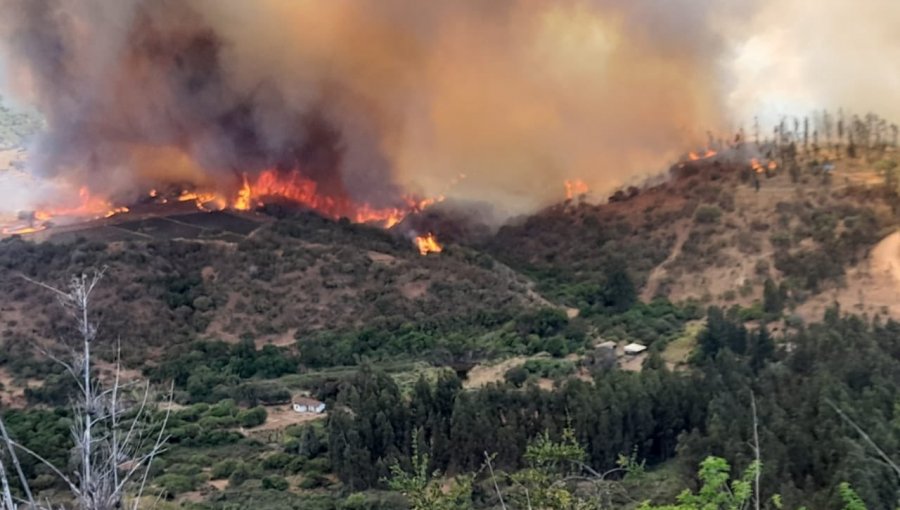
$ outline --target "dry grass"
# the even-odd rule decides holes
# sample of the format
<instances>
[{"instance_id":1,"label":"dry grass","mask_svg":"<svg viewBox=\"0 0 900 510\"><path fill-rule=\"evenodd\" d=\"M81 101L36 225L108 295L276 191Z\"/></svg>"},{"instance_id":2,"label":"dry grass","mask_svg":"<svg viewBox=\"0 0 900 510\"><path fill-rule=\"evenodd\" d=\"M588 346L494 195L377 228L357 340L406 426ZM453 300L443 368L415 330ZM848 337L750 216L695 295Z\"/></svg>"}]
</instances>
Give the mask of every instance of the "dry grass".
<instances>
[{"instance_id":1,"label":"dry grass","mask_svg":"<svg viewBox=\"0 0 900 510\"><path fill-rule=\"evenodd\" d=\"M687 361L690 355L697 343L697 338L699 334L703 329L705 325L705 321L692 321L686 324L682 335L668 344L661 355L669 368L674 369L684 365Z\"/></svg>"},{"instance_id":2,"label":"dry grass","mask_svg":"<svg viewBox=\"0 0 900 510\"><path fill-rule=\"evenodd\" d=\"M249 433L254 433L268 431L282 430L291 425L308 423L327 418L327 412L319 414L307 413L298 413L294 411L289 404L273 406L266 406L266 410L268 414L266 422L259 426L248 430Z\"/></svg>"},{"instance_id":3,"label":"dry grass","mask_svg":"<svg viewBox=\"0 0 900 510\"><path fill-rule=\"evenodd\" d=\"M510 369L524 364L529 358L522 356L510 358L495 364L481 364L477 365L468 372L467 378L463 385L466 389L480 388L489 384L502 381L506 372Z\"/></svg>"}]
</instances>

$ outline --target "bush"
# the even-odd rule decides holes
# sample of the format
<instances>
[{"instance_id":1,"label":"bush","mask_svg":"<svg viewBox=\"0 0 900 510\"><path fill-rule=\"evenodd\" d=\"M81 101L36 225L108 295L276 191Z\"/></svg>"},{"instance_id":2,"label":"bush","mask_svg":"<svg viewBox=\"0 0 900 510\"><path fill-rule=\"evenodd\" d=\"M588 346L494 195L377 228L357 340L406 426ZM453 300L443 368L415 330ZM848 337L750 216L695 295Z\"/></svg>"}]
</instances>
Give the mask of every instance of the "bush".
<instances>
[{"instance_id":1,"label":"bush","mask_svg":"<svg viewBox=\"0 0 900 510\"><path fill-rule=\"evenodd\" d=\"M238 487L251 477L250 469L243 463L238 463L235 467L229 477L229 487Z\"/></svg>"},{"instance_id":2,"label":"bush","mask_svg":"<svg viewBox=\"0 0 900 510\"><path fill-rule=\"evenodd\" d=\"M268 476L262 479L262 488L267 489L281 491L288 490L289 485L286 479L282 477L278 476Z\"/></svg>"},{"instance_id":3,"label":"bush","mask_svg":"<svg viewBox=\"0 0 900 510\"><path fill-rule=\"evenodd\" d=\"M238 420L242 427L250 428L262 425L267 420L267 411L261 405L250 409L242 411L238 414Z\"/></svg>"},{"instance_id":4,"label":"bush","mask_svg":"<svg viewBox=\"0 0 900 510\"><path fill-rule=\"evenodd\" d=\"M721 217L722 213L721 209L714 205L702 205L697 208L694 217L695 221L699 223L709 224L718 223Z\"/></svg>"},{"instance_id":5,"label":"bush","mask_svg":"<svg viewBox=\"0 0 900 510\"><path fill-rule=\"evenodd\" d=\"M276 470L283 470L297 457L283 452L278 452L263 459L262 465L265 469Z\"/></svg>"},{"instance_id":6,"label":"bush","mask_svg":"<svg viewBox=\"0 0 900 510\"><path fill-rule=\"evenodd\" d=\"M217 463L212 466L210 475L212 479L225 479L231 476L238 465L237 461L233 459L226 459Z\"/></svg>"},{"instance_id":7,"label":"bush","mask_svg":"<svg viewBox=\"0 0 900 510\"><path fill-rule=\"evenodd\" d=\"M324 486L328 480L325 477L318 473L307 473L307 474L299 484L298 483L299 488L307 490L313 489Z\"/></svg>"},{"instance_id":8,"label":"bush","mask_svg":"<svg viewBox=\"0 0 900 510\"><path fill-rule=\"evenodd\" d=\"M157 484L161 486L165 492L167 498L173 498L179 494L191 491L195 488L195 481L191 478L183 475L175 474L165 474L156 480Z\"/></svg>"},{"instance_id":9,"label":"bush","mask_svg":"<svg viewBox=\"0 0 900 510\"><path fill-rule=\"evenodd\" d=\"M506 381L512 384L517 387L521 387L525 382L528 378L530 372L520 365L512 368L507 371L504 377Z\"/></svg>"},{"instance_id":10,"label":"bush","mask_svg":"<svg viewBox=\"0 0 900 510\"><path fill-rule=\"evenodd\" d=\"M566 360L540 359L532 359L527 361L522 368L528 373L544 378L556 378L568 375L575 371L575 366L573 362Z\"/></svg>"}]
</instances>

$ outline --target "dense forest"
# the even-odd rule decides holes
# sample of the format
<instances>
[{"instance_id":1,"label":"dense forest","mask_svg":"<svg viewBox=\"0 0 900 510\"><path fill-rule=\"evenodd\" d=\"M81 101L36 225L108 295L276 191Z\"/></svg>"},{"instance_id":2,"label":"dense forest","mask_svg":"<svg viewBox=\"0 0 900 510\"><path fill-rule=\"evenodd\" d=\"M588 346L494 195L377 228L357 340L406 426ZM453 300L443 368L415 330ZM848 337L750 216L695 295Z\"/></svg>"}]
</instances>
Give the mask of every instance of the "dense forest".
<instances>
[{"instance_id":1,"label":"dense forest","mask_svg":"<svg viewBox=\"0 0 900 510\"><path fill-rule=\"evenodd\" d=\"M391 375L365 361L347 376L313 381L314 393L333 409L323 426L298 426L286 431L274 452L256 439L245 438L231 427L252 427L266 420L266 408L252 406L287 396L260 395L242 386L242 379L263 382L287 372L297 362L274 348L258 350L246 345L198 344L191 351L153 369L153 377L173 380L188 402L196 402L175 413L169 425L172 451L157 466L157 482L173 495L196 488L206 477L230 479L232 490L195 508L230 508L259 491L278 493L286 478L300 472L311 495L268 496L285 508L405 508L404 500L390 495L391 478L427 459L427 472L441 472L446 477L473 476L469 499L476 509L497 506L496 478L486 476L485 459L496 472L516 473L529 468L528 452L538 438L561 442L567 437L583 451L583 464L594 473L614 472L627 459L641 469L617 472L603 481L621 487L609 501L615 507L631 507L651 498L661 504L685 488L698 488L698 469L708 457L722 458L738 472L750 468L754 460L754 416L758 422L758 443L761 450L760 498L770 502L775 495L784 508L842 508L841 488L847 483L870 508L891 508L897 501L900 479L878 456L873 444L887 452L899 451L900 419L896 397L900 383L900 323L841 314L837 308L829 310L822 322L797 329L776 345L764 323L748 329L736 310L710 308L688 370L671 371L655 352L637 373L600 365L592 367L591 379L562 378L554 390L541 389L531 381L507 381L468 391L454 371L442 371L402 388ZM5 412L9 431L37 452L65 465L69 412L33 409ZM205 374L232 374L231 399L203 391ZM23 462L28 477L40 488L53 488L53 477L33 459ZM256 490L236 491L245 480L255 478L263 483ZM346 495L345 501L314 493L328 487ZM499 494L516 491L509 480L500 482ZM228 453L246 451L238 460ZM684 486L673 485L672 480L684 480ZM200 467L209 461L211 473Z\"/></svg>"},{"instance_id":2,"label":"dense forest","mask_svg":"<svg viewBox=\"0 0 900 510\"><path fill-rule=\"evenodd\" d=\"M734 466L746 468L753 461L751 399L757 400L762 466L761 484L763 500L779 493L786 507L835 508L840 502L837 491L840 484L848 481L873 508L888 508L897 502L898 477L839 415L838 409L859 424L883 450L897 451L898 426L896 392L900 383L900 324L891 321L884 324L830 311L825 321L793 334L777 350L764 326L748 332L735 318L711 308L708 329L702 333L690 373L672 373L657 358L649 357L642 372L630 373L614 370L593 373L593 381L570 380L556 391L546 392L533 385L520 389L508 384L489 387L477 392L463 392L454 377L442 378L432 385L420 380L407 400L385 375L363 371L336 396L340 411L334 412L328 423L330 460L336 473L349 488L360 489L376 486L387 476L391 461L408 462L411 438L415 437L431 460L430 467L453 474L479 470L486 451L494 455L495 467L508 470L520 469L529 440L545 432L556 438L569 426L586 453L586 462L599 472L615 467L620 456L634 454L651 468L672 461L689 476L707 455L722 456Z\"/></svg>"}]
</instances>

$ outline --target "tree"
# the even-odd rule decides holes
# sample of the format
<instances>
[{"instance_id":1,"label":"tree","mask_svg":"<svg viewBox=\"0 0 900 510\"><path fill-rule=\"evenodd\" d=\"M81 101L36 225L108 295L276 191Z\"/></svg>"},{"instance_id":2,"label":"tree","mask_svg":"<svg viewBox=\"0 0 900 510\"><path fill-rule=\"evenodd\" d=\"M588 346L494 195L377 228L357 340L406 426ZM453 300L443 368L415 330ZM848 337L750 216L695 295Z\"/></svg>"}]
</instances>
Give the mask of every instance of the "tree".
<instances>
[{"instance_id":1,"label":"tree","mask_svg":"<svg viewBox=\"0 0 900 510\"><path fill-rule=\"evenodd\" d=\"M752 482L760 468L759 462L753 462L739 479L730 480L730 466L726 460L718 457L707 457L701 464L698 475L702 485L697 494L685 489L677 498L678 503L674 505L652 506L648 501L642 504L638 510L742 510L748 508L753 498Z\"/></svg>"},{"instance_id":2,"label":"tree","mask_svg":"<svg viewBox=\"0 0 900 510\"><path fill-rule=\"evenodd\" d=\"M606 286L604 290L604 305L612 309L617 312L623 312L627 310L637 302L637 292L633 281L629 275L627 270L627 266L624 260L617 258L610 262L606 270Z\"/></svg>"},{"instance_id":3,"label":"tree","mask_svg":"<svg viewBox=\"0 0 900 510\"><path fill-rule=\"evenodd\" d=\"M448 491L443 491L439 479L440 473L435 471L429 475L428 470L430 460L428 455L420 451L416 438L417 434L413 433L413 442L412 471L406 472L397 461L389 467L391 475L388 481L388 486L393 490L400 492L409 500L412 510L463 510L472 508L471 496L473 476L469 475L455 478Z\"/></svg>"},{"instance_id":4,"label":"tree","mask_svg":"<svg viewBox=\"0 0 900 510\"><path fill-rule=\"evenodd\" d=\"M774 315L776 316L782 313L784 306L784 297L780 288L769 278L767 278L764 283L763 298L763 310L768 314Z\"/></svg>"},{"instance_id":5,"label":"tree","mask_svg":"<svg viewBox=\"0 0 900 510\"><path fill-rule=\"evenodd\" d=\"M315 430L312 426L307 425L303 427L300 437L298 453L303 456L309 459L315 458L321 451L321 444Z\"/></svg>"},{"instance_id":6,"label":"tree","mask_svg":"<svg viewBox=\"0 0 900 510\"><path fill-rule=\"evenodd\" d=\"M57 466L9 436L0 415L0 439L6 446L18 477L28 508L45 508L35 500L18 462L17 451L35 458L63 481L70 491L77 508L85 510L110 510L128 506L137 509L146 486L152 462L161 452L167 439L166 430L169 414L168 410L160 421L154 420L148 407L151 392L148 384L121 381L121 350L117 348L116 369L111 387L105 388L103 383L92 371L92 348L97 338L98 329L91 312L92 294L106 271L102 269L72 277L65 291L23 276L22 278L53 293L65 310L69 311L75 320L80 353L73 353L67 361L45 350L46 355L64 367L76 384L78 391L74 404L72 434L74 440L75 476L66 474L63 467ZM3 503L6 509L16 509L5 467L0 463L0 488L3 492Z\"/></svg>"}]
</instances>

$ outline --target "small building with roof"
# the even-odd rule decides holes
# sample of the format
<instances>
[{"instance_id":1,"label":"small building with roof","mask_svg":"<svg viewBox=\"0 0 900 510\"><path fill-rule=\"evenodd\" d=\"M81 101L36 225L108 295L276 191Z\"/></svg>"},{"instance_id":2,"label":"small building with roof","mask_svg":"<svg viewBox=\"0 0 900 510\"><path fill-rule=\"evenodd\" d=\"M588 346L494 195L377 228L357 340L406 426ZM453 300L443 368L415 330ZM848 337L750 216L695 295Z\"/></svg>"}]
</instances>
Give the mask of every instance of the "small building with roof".
<instances>
[{"instance_id":1,"label":"small building with roof","mask_svg":"<svg viewBox=\"0 0 900 510\"><path fill-rule=\"evenodd\" d=\"M293 399L292 404L292 408L296 413L320 414L324 412L326 408L326 404L315 399L305 396L298 396Z\"/></svg>"},{"instance_id":2,"label":"small building with roof","mask_svg":"<svg viewBox=\"0 0 900 510\"><path fill-rule=\"evenodd\" d=\"M645 345L638 343L634 342L626 345L623 350L626 355L637 355L647 350L647 348Z\"/></svg>"}]
</instances>

